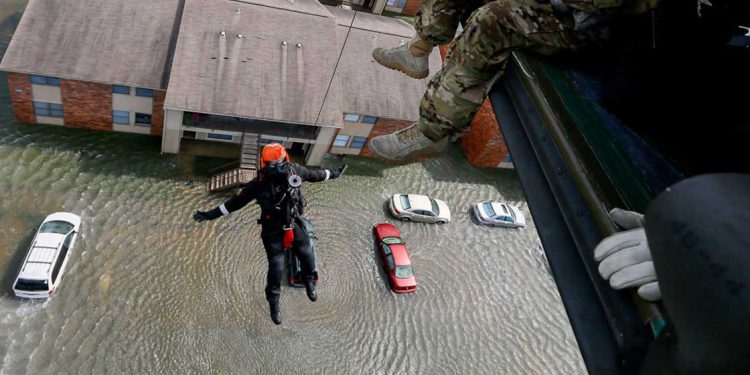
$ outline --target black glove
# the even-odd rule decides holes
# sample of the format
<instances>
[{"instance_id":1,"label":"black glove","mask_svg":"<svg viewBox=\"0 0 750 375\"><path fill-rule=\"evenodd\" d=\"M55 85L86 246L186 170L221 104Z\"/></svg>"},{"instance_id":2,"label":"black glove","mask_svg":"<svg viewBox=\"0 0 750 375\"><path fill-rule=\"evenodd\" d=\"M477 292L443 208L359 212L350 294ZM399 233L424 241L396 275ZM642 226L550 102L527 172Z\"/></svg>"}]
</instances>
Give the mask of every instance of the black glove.
<instances>
[{"instance_id":1,"label":"black glove","mask_svg":"<svg viewBox=\"0 0 750 375\"><path fill-rule=\"evenodd\" d=\"M193 219L198 222L201 222L207 220L213 220L223 215L222 214L220 210L221 209L216 208L209 211L204 212L202 211L198 211L193 215Z\"/></svg>"},{"instance_id":2,"label":"black glove","mask_svg":"<svg viewBox=\"0 0 750 375\"><path fill-rule=\"evenodd\" d=\"M340 177L345 171L347 168L349 166L345 164L332 171L331 172L331 179L334 179Z\"/></svg>"}]
</instances>

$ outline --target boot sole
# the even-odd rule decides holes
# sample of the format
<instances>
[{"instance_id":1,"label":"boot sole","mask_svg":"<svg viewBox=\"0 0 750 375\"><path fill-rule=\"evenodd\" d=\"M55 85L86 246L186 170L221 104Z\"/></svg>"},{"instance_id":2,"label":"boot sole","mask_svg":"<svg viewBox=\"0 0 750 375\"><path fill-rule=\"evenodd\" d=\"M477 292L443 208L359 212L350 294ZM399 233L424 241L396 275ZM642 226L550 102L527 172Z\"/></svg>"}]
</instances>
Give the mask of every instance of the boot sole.
<instances>
[{"instance_id":1,"label":"boot sole","mask_svg":"<svg viewBox=\"0 0 750 375\"><path fill-rule=\"evenodd\" d=\"M379 59L374 53L373 56L374 60L384 67L401 72L412 78L419 79L424 79L429 75L429 71L421 72L417 72L410 70L406 68L402 65L398 63L387 63Z\"/></svg>"}]
</instances>

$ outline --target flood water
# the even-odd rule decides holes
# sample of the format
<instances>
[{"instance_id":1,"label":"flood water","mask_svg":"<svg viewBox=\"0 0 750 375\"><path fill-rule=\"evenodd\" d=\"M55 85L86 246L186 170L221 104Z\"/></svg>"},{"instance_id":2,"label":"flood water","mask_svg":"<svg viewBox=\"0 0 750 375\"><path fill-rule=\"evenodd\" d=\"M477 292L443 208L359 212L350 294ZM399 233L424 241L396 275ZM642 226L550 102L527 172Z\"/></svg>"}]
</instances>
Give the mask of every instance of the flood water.
<instances>
[{"instance_id":1,"label":"flood water","mask_svg":"<svg viewBox=\"0 0 750 375\"><path fill-rule=\"evenodd\" d=\"M0 374L117 373L183 373L467 374L569 374L586 372L554 282L537 247L537 236L515 172L471 168L455 148L445 157L405 166L394 166L363 158L325 159L326 167L349 162L348 174L338 180L306 185L308 217L313 221L318 239L319 300L309 303L302 289L283 287L281 300L283 326L272 325L264 295L266 261L256 222L259 210L253 205L214 222L194 223L190 215L197 209L211 209L224 200L205 192L206 175L198 177L192 187L178 172L178 157L159 154L159 138L17 124L12 114L5 74L0 73ZM371 225L380 222L395 222L384 214L383 204L390 195L404 192L424 193L445 200L452 209L453 222L442 226L413 223L396 223L407 242L420 288L411 295L391 294L371 239ZM15 299L10 289L37 225L48 213L67 210L82 216L82 227L56 297L45 301ZM469 217L469 204L490 198L520 205L530 226L522 230L479 227ZM11 36L0 34L0 51L4 51ZM25 2L2 0L4 7L21 6Z\"/></svg>"}]
</instances>

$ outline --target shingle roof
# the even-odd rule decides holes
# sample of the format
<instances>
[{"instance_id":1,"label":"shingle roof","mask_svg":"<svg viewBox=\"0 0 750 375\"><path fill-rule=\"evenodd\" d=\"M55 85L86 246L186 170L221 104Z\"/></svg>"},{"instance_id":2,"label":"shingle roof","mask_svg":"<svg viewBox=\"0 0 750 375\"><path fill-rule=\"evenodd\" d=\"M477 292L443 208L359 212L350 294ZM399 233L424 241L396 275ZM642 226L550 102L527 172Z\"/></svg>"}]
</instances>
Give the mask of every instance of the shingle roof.
<instances>
[{"instance_id":1,"label":"shingle roof","mask_svg":"<svg viewBox=\"0 0 750 375\"><path fill-rule=\"evenodd\" d=\"M54 76L88 81L114 83L159 89L163 87L162 82L168 59L168 52L180 0L31 0L28 5L2 61L0 69L10 71Z\"/></svg>"},{"instance_id":2,"label":"shingle roof","mask_svg":"<svg viewBox=\"0 0 750 375\"><path fill-rule=\"evenodd\" d=\"M296 123L342 126L340 105L335 105L340 94L339 88L328 89L337 59L335 19L322 8L314 7L314 0L241 2L208 0L187 0L177 42L165 107L200 112ZM323 101L327 91L330 102L323 108ZM304 13L312 8L317 14ZM285 7L269 6L284 3Z\"/></svg>"}]
</instances>

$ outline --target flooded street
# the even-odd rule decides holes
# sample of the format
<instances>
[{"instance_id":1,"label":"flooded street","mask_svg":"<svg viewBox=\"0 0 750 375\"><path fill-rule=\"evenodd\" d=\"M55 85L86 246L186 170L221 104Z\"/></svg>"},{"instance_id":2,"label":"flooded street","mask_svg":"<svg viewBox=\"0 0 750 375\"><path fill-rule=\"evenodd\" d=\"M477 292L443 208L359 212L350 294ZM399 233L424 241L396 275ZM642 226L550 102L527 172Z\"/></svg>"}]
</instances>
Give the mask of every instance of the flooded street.
<instances>
[{"instance_id":1,"label":"flooded street","mask_svg":"<svg viewBox=\"0 0 750 375\"><path fill-rule=\"evenodd\" d=\"M324 166L350 165L346 175L337 180L305 186L308 203L307 212L318 238L319 300L309 303L303 290L283 286L281 301L283 326L272 324L263 292L267 265L256 222L260 210L253 204L223 219L197 224L190 217L195 210L215 208L224 198L206 194L206 174L197 178L194 187L179 173L177 156L161 155L159 137L85 131L51 126L18 124L12 114L5 73L0 73L0 374L115 373L193 373L458 374L578 374L586 371L557 290L537 245L536 230L514 171L473 169L455 148L445 157L398 167L363 158L326 158ZM57 295L46 301L31 301L14 298L11 287L35 230L48 213L65 210L82 216L82 227ZM391 294L372 242L371 226L380 222L397 223L411 253L419 288L412 296ZM452 209L452 222L443 226L397 222L384 214L384 203L393 193L424 193L445 200ZM521 230L479 227L468 214L471 203L492 199L520 205L530 226ZM0 51L4 51L11 36L0 34Z\"/></svg>"}]
</instances>

